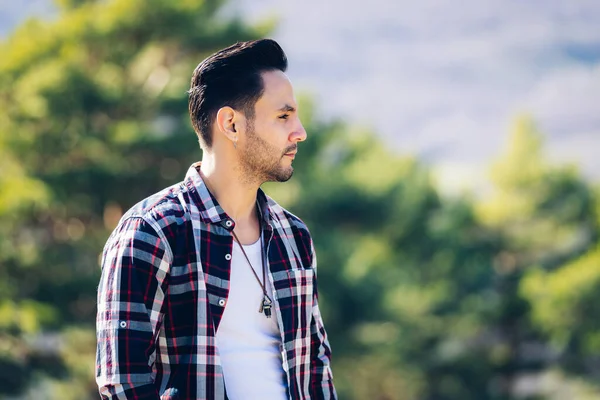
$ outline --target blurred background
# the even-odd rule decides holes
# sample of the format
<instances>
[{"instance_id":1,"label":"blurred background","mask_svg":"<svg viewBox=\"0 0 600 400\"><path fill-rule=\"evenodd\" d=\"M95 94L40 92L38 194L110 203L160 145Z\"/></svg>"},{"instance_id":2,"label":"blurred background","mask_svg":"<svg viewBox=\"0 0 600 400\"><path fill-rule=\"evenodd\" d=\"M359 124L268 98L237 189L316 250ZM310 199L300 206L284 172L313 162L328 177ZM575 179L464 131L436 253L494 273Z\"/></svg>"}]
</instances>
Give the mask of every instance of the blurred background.
<instances>
[{"instance_id":1,"label":"blurred background","mask_svg":"<svg viewBox=\"0 0 600 400\"><path fill-rule=\"evenodd\" d=\"M300 146L294 178L284 185L264 185L267 192L309 224L319 257L320 301L334 353L333 370L340 399L401 400L600 399L600 131L600 4L597 0L557 1L468 0L459 5L448 0L350 2L346 1L198 0L0 0L0 399L98 399L94 376L96 290L101 249L123 212L143 198L182 179L187 167L202 156L188 119L186 90L194 67L209 54L236 41L267 37L277 39L286 51L309 139Z\"/></svg>"}]
</instances>

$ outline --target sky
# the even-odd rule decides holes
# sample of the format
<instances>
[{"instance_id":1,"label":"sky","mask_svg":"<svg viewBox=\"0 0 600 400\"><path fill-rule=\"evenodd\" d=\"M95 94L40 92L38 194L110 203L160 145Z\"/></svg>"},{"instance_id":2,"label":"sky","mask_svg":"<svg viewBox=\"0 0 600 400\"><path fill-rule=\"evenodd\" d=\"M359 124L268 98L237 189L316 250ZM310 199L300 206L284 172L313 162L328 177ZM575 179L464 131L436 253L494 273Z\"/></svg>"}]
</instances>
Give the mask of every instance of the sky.
<instances>
[{"instance_id":1,"label":"sky","mask_svg":"<svg viewBox=\"0 0 600 400\"><path fill-rule=\"evenodd\" d=\"M300 1L262 0L233 0L222 15L240 15L250 22L277 16L279 23L272 37L280 42L289 58L289 75L298 91L314 95L321 117L341 118L352 124L360 124L377 132L391 149L400 153L415 154L434 168L440 184L450 190L474 187L484 182L487 166L505 145L513 120L520 114L531 115L546 138L547 152L553 161L578 163L586 177L600 182L600 12L600 0L465 0L459 3L448 0L422 0L415 2L400 0L304 0ZM48 12L50 0L23 0L19 9L9 5L9 0L0 0L0 34L27 15Z\"/></svg>"}]
</instances>

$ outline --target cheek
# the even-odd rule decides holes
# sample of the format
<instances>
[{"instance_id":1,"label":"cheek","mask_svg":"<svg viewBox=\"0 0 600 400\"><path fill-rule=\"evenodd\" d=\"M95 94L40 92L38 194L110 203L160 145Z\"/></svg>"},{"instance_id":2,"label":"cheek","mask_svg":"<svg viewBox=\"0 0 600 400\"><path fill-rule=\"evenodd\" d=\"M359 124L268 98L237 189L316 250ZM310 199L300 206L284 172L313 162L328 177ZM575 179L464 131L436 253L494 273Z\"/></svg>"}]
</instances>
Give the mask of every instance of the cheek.
<instances>
[{"instance_id":1,"label":"cheek","mask_svg":"<svg viewBox=\"0 0 600 400\"><path fill-rule=\"evenodd\" d=\"M274 120L276 121L266 124L262 124L261 131L257 126L256 132L260 137L262 139L270 145L270 147L278 149L280 148L284 148L288 145L289 133L289 129L287 128L287 124L280 120Z\"/></svg>"}]
</instances>

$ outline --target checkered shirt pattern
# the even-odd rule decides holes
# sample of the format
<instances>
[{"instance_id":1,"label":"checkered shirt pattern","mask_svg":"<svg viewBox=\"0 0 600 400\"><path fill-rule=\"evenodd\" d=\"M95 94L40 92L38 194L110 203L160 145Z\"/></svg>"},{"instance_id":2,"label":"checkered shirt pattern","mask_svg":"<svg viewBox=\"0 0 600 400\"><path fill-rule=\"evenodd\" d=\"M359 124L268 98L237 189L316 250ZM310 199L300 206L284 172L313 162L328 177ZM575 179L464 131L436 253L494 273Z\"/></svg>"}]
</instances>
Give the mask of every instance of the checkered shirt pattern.
<instances>
[{"instance_id":1,"label":"checkered shirt pattern","mask_svg":"<svg viewBox=\"0 0 600 400\"><path fill-rule=\"evenodd\" d=\"M168 188L138 203L124 215L106 243L102 258L102 272L98 290L96 379L102 399L170 400L181 399L227 399L219 352L214 338L228 298L234 223L211 195L199 174L199 163L191 166L184 181ZM316 259L312 240L305 224L259 190L258 200L263 220L263 237L266 247L269 269L268 277L274 289L273 317L277 319L281 334L280 350L290 399L337 399L330 364L331 352L317 302Z\"/></svg>"}]
</instances>

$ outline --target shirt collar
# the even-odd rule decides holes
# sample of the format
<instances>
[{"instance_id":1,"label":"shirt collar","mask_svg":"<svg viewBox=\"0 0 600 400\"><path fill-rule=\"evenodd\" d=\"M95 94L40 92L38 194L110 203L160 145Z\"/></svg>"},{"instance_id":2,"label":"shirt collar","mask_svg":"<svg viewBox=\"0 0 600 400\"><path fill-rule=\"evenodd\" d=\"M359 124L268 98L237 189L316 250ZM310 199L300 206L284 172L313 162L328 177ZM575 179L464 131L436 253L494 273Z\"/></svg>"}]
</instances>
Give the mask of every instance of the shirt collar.
<instances>
[{"instance_id":1,"label":"shirt collar","mask_svg":"<svg viewBox=\"0 0 600 400\"><path fill-rule=\"evenodd\" d=\"M206 223L221 224L228 230L233 230L235 223L226 213L219 204L217 200L209 190L207 186L204 182L198 170L202 162L196 162L190 166L186 174L184 182L190 193L192 200L198 208L202 222ZM265 226L271 226L271 221L273 217L273 213L269 205L269 198L260 187L257 192L257 198ZM227 221L232 221L234 224L225 225Z\"/></svg>"}]
</instances>

